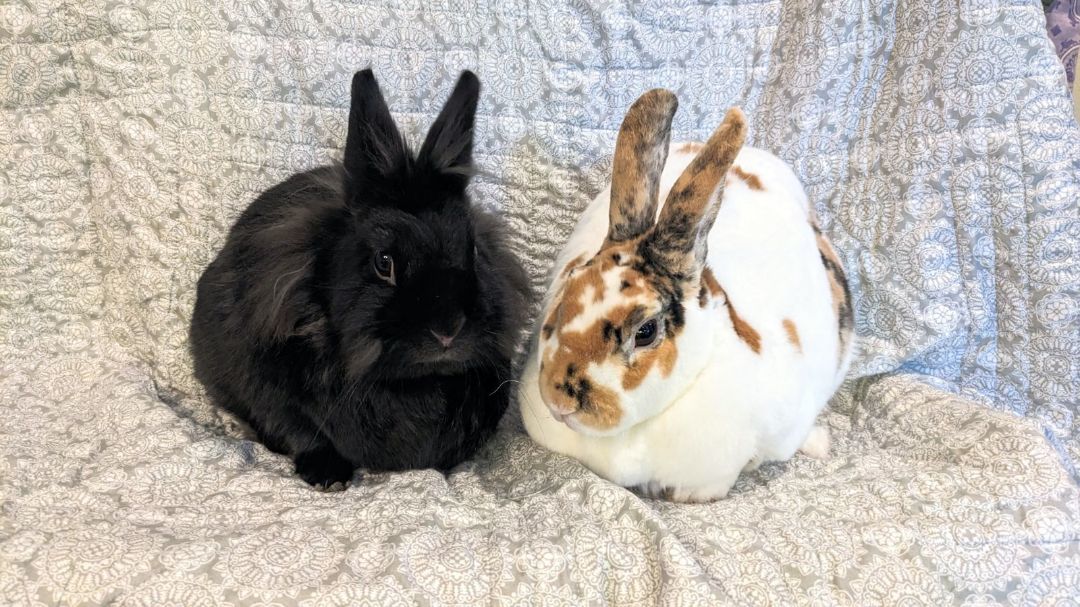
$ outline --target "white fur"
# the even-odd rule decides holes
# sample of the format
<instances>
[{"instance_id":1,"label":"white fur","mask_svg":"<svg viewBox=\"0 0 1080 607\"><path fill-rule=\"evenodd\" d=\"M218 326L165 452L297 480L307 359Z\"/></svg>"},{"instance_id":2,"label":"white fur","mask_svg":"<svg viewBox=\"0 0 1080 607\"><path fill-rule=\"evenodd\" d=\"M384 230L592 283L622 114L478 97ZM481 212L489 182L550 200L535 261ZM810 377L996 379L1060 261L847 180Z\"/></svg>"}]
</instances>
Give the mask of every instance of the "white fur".
<instances>
[{"instance_id":1,"label":"white fur","mask_svg":"<svg viewBox=\"0 0 1080 607\"><path fill-rule=\"evenodd\" d=\"M599 433L575 423L572 416L567 423L558 422L543 402L539 389L540 338L534 339L518 391L525 426L533 439L551 450L577 458L600 475L623 486L637 486L650 493L665 488L678 501L705 501L725 496L741 471L764 461L789 459L801 445L811 456L824 457L828 451L828 433L822 428L811 434L815 420L846 374L852 348L841 355L829 284L809 221L808 200L798 179L785 163L766 151L743 147L734 164L761 179L764 191L751 190L741 179L729 178L716 222L709 236L708 263L738 314L761 335L761 353L755 353L736 335L722 300L701 309L694 292L685 301L686 327L677 339L678 357L670 378L649 377L631 394L621 394L624 421L613 431ZM607 233L610 187L589 204L555 266L555 280L548 291L540 318L544 319L562 282L559 273L572 258L596 255ZM660 193L661 202L693 156L674 144L662 175ZM796 323L802 352L791 344L781 322L785 318ZM591 320L604 312L587 308Z\"/></svg>"}]
</instances>

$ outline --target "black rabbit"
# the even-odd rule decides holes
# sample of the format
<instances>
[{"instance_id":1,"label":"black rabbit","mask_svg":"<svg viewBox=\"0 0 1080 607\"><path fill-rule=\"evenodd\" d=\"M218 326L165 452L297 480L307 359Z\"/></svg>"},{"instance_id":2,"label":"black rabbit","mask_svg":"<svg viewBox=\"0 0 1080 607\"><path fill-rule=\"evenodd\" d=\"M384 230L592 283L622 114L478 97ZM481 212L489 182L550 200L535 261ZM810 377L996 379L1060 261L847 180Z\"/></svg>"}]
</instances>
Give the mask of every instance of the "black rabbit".
<instances>
[{"instance_id":1,"label":"black rabbit","mask_svg":"<svg viewBox=\"0 0 1080 607\"><path fill-rule=\"evenodd\" d=\"M446 471L470 456L492 435L508 404L512 354L524 319L528 289L526 274L507 248L501 226L493 217L471 205L466 189L472 170L473 127L479 92L478 77L466 70L415 156L400 135L370 69L353 76L344 163L300 173L266 191L245 210L231 230L224 248L200 278L190 335L196 375L218 405L245 420L268 448L292 456L299 476L319 488L344 488L356 468L385 471L432 467Z\"/></svg>"}]
</instances>

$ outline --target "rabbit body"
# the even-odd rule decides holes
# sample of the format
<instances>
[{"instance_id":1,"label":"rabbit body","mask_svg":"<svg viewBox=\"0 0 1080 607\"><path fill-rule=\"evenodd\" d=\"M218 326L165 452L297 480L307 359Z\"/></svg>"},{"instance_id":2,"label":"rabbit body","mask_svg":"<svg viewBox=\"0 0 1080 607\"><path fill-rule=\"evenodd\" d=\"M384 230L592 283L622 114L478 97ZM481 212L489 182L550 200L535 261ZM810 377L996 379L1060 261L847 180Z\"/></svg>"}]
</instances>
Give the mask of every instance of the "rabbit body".
<instances>
[{"instance_id":1,"label":"rabbit body","mask_svg":"<svg viewBox=\"0 0 1080 607\"><path fill-rule=\"evenodd\" d=\"M612 188L605 190L588 206L555 265L556 274L544 303L541 323L524 369L519 395L524 424L532 438L549 449L577 458L598 474L618 484L679 501L705 501L725 496L741 471L765 461L787 460L800 448L819 458L828 452L828 432L814 426L815 419L844 378L851 360L850 304L838 259L816 226L808 200L796 176L784 162L762 149L741 148L725 175L714 223L707 231L707 250L699 289L684 289L681 317L686 329L672 339L677 361L652 370L628 392L638 375L623 374L621 384L606 364L576 364L593 370L587 387L594 393L600 383L619 393L622 422L615 429L596 429L544 401L542 364L574 334L553 332L552 309L567 292L564 283L573 279L576 260L592 258L611 240L609 229ZM703 146L693 143L672 145L659 180L659 199L663 201ZM548 353L544 354L545 333L554 333ZM585 315L603 303L586 302ZM657 205L655 221L662 222L663 208Z\"/></svg>"},{"instance_id":2,"label":"rabbit body","mask_svg":"<svg viewBox=\"0 0 1080 607\"><path fill-rule=\"evenodd\" d=\"M343 488L357 469L398 470L430 467L446 471L472 455L493 433L509 402L510 357L518 338L527 292L527 277L505 245L504 231L495 218L470 204L466 189L471 160L473 117L480 85L471 73L464 74L417 156L401 139L370 70L355 76L344 163L298 174L264 192L240 215L220 253L200 279L190 335L195 372L216 404L243 419L269 449L292 456L299 476L318 488Z\"/></svg>"}]
</instances>

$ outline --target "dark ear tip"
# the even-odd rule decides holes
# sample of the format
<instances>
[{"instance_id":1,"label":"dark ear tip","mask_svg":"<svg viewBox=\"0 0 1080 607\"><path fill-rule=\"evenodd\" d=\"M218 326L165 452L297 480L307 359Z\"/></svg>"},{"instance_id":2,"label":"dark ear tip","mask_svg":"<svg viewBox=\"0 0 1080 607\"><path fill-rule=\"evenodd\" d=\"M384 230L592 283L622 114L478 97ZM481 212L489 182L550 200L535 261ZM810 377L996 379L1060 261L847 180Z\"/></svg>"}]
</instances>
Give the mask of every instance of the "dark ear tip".
<instances>
[{"instance_id":1,"label":"dark ear tip","mask_svg":"<svg viewBox=\"0 0 1080 607\"><path fill-rule=\"evenodd\" d=\"M674 113L678 106L678 99L675 93L667 89L660 88L656 88L647 91L640 96L634 105L641 105L647 107L652 107L659 108L661 111Z\"/></svg>"},{"instance_id":2,"label":"dark ear tip","mask_svg":"<svg viewBox=\"0 0 1080 607\"><path fill-rule=\"evenodd\" d=\"M372 69L368 68L355 73L351 85L351 92L354 97L361 91L372 86L377 87L378 84L373 73Z\"/></svg>"},{"instance_id":3,"label":"dark ear tip","mask_svg":"<svg viewBox=\"0 0 1080 607\"><path fill-rule=\"evenodd\" d=\"M480 82L475 73L469 70L463 70L460 75L455 88L456 91L467 92L473 95L478 95L480 88Z\"/></svg>"}]
</instances>

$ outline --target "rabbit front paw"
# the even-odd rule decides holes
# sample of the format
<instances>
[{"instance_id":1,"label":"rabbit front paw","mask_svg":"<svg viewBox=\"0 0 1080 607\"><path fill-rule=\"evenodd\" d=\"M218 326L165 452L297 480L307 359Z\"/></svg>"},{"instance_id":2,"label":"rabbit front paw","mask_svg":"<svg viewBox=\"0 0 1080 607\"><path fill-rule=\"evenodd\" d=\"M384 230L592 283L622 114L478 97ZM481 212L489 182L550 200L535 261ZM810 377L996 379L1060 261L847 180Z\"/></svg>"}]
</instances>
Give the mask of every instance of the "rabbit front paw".
<instances>
[{"instance_id":1,"label":"rabbit front paw","mask_svg":"<svg viewBox=\"0 0 1080 607\"><path fill-rule=\"evenodd\" d=\"M306 482L321 491L342 491L348 487L353 476L354 468L352 464L346 460L335 450L331 447L323 447L298 454L295 458L295 466L297 474Z\"/></svg>"}]
</instances>

